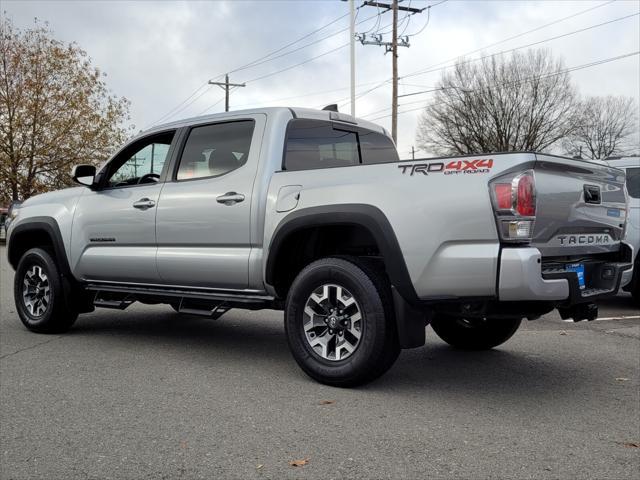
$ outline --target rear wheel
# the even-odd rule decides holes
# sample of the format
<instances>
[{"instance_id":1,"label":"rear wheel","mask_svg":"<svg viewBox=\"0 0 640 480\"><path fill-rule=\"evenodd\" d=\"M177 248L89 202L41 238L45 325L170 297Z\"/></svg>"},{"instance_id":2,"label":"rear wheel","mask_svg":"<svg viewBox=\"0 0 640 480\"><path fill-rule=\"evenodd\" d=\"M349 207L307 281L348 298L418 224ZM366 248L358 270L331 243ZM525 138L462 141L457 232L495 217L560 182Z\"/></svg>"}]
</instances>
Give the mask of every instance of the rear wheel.
<instances>
[{"instance_id":1,"label":"rear wheel","mask_svg":"<svg viewBox=\"0 0 640 480\"><path fill-rule=\"evenodd\" d=\"M300 272L291 286L285 307L285 326L288 342L296 362L309 376L322 383L343 387L366 383L380 376L392 366L400 351L394 317L390 286L383 272L367 262L354 257L339 258L331 257L313 262Z\"/></svg>"},{"instance_id":2,"label":"rear wheel","mask_svg":"<svg viewBox=\"0 0 640 480\"><path fill-rule=\"evenodd\" d=\"M509 318L473 318L467 319L438 313L432 320L430 324L437 335L443 340L453 347L466 350L484 350L493 348L505 342L513 336L521 324L521 318L517 317Z\"/></svg>"},{"instance_id":3,"label":"rear wheel","mask_svg":"<svg viewBox=\"0 0 640 480\"><path fill-rule=\"evenodd\" d=\"M50 252L40 248L35 248L26 252L20 260L17 267L14 282L14 297L17 311L22 322L29 330L40 333L59 333L69 330L78 316L77 310L70 307L68 303L71 299L66 298L60 273Z\"/></svg>"}]
</instances>

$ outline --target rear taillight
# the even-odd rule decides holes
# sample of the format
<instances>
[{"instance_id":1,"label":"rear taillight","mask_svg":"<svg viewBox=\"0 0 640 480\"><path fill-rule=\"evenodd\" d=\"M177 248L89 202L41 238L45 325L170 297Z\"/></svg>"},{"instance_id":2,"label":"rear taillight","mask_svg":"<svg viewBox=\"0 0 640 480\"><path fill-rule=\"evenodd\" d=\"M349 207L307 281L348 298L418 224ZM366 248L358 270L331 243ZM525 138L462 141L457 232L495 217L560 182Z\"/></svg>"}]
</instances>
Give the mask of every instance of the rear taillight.
<instances>
[{"instance_id":1,"label":"rear taillight","mask_svg":"<svg viewBox=\"0 0 640 480\"><path fill-rule=\"evenodd\" d=\"M512 206L512 186L509 182L508 184L503 183L501 184L495 184L494 187L495 196L497 208L501 210L510 210Z\"/></svg>"},{"instance_id":2,"label":"rear taillight","mask_svg":"<svg viewBox=\"0 0 640 480\"><path fill-rule=\"evenodd\" d=\"M498 229L502 240L513 242L528 242L532 239L536 210L536 193L534 173L531 169L527 171L503 176L492 181L490 185L492 201L496 218Z\"/></svg>"},{"instance_id":3,"label":"rear taillight","mask_svg":"<svg viewBox=\"0 0 640 480\"><path fill-rule=\"evenodd\" d=\"M535 181L533 176L533 172L525 172L525 173L516 178L517 185L516 208L517 213L522 216L535 216L536 211L535 196Z\"/></svg>"}]
</instances>

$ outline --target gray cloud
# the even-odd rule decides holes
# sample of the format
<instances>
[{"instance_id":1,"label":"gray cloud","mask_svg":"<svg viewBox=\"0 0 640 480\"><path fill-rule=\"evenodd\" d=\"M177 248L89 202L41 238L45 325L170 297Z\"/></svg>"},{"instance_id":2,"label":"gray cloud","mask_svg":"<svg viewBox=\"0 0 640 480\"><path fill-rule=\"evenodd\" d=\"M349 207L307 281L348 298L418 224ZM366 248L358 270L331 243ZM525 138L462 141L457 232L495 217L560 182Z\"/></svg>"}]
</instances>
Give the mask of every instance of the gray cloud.
<instances>
[{"instance_id":1,"label":"gray cloud","mask_svg":"<svg viewBox=\"0 0 640 480\"><path fill-rule=\"evenodd\" d=\"M132 117L137 127L141 128L160 118L208 80L249 62L347 13L347 4L339 1L192 1L188 2L152 1L51 1L4 1L2 7L18 27L27 27L37 17L50 23L58 38L79 43L91 56L95 64L108 74L108 84L115 94L128 97L132 102ZM430 24L420 35L412 38L412 47L400 50L400 76L405 75L596 5L587 1L451 1L432 8ZM317 107L348 97L349 73L348 47L306 64L253 83L232 93L232 108L280 104ZM640 39L638 17L543 44L565 60L568 67L638 50ZM640 66L638 56L575 73L572 77L582 93L639 96ZM636 12L639 2L623 0L485 51L491 53L512 48ZM288 56L232 74L232 81L244 82L319 55L349 41L345 32ZM357 45L357 82L361 93L390 77L391 58L380 48ZM390 88L388 84L357 100L357 115L380 116L389 114ZM413 144L418 110L399 116L399 149L405 157ZM219 88L211 87L187 108L176 113L175 118L194 115L220 100L223 94ZM416 91L435 85L439 72L401 79L401 94ZM347 17L296 46L347 27ZM425 24L426 14L412 16L405 33L415 32ZM376 13L374 8L362 8L357 17L361 20ZM413 0L412 6L427 6L435 1ZM402 103L429 98L429 94L405 99ZM421 102L401 107L400 111L421 107ZM388 116L377 121L389 129L390 121ZM359 26L360 32L375 24L372 20ZM391 20L388 12L380 23L385 26ZM211 111L222 111L221 101Z\"/></svg>"}]
</instances>

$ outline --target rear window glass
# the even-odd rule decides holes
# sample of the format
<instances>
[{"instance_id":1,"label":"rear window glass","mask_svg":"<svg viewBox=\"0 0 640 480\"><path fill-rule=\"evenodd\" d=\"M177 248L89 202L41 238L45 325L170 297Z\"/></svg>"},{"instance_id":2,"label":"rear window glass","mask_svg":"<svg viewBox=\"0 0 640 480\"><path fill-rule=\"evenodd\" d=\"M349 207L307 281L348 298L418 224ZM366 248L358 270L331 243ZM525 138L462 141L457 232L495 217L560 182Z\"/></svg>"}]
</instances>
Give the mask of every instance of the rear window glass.
<instances>
[{"instance_id":1,"label":"rear window glass","mask_svg":"<svg viewBox=\"0 0 640 480\"><path fill-rule=\"evenodd\" d=\"M640 198L640 168L628 168L626 171L626 183L628 192L631 197L636 198Z\"/></svg>"},{"instance_id":2,"label":"rear window glass","mask_svg":"<svg viewBox=\"0 0 640 480\"><path fill-rule=\"evenodd\" d=\"M284 165L286 170L302 170L356 165L360 164L357 133L333 128L331 123L303 119L291 121L288 130Z\"/></svg>"},{"instance_id":3,"label":"rear window glass","mask_svg":"<svg viewBox=\"0 0 640 480\"><path fill-rule=\"evenodd\" d=\"M390 162L395 162L399 161L397 151L392 141L385 135L375 132L367 130L362 130L359 134L360 147L362 156L362 163L367 164L372 164Z\"/></svg>"}]
</instances>

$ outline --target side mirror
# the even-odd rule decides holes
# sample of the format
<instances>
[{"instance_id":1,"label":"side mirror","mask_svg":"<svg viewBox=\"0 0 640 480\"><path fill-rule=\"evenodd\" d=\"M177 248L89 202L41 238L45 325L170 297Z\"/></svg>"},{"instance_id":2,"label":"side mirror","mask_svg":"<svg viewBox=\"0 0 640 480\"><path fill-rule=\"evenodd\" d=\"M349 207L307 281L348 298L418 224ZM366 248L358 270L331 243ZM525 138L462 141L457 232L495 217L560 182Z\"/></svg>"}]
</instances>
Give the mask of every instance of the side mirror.
<instances>
[{"instance_id":1,"label":"side mirror","mask_svg":"<svg viewBox=\"0 0 640 480\"><path fill-rule=\"evenodd\" d=\"M72 177L74 181L80 184L91 187L94 183L96 172L96 167L93 165L84 164L75 166L72 171Z\"/></svg>"}]
</instances>

